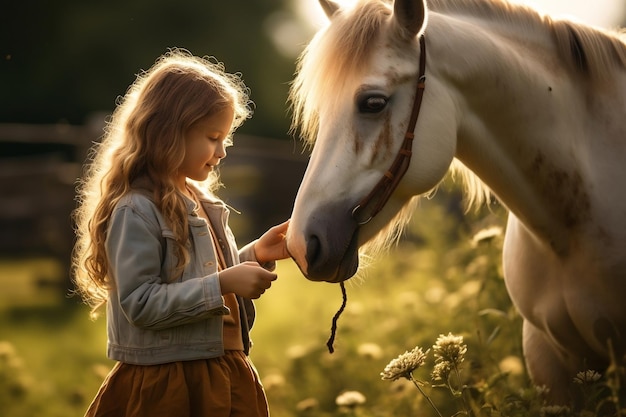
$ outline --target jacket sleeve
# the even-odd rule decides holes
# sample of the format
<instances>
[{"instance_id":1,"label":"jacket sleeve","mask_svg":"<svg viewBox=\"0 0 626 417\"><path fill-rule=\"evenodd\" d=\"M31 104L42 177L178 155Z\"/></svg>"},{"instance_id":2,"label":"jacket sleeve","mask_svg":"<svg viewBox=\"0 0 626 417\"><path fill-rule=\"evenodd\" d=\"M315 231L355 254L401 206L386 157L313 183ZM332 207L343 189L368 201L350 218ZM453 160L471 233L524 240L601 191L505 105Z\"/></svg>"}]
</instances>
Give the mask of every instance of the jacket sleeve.
<instances>
[{"instance_id":1,"label":"jacket sleeve","mask_svg":"<svg viewBox=\"0 0 626 417\"><path fill-rule=\"evenodd\" d=\"M110 266L110 272L115 284L115 291L123 313L129 322L136 326L155 330L195 322L211 316L220 316L228 313L222 298L217 274L188 279L181 282L167 283L166 277L160 277L163 254L161 228L131 207L124 206L115 210L111 218L106 245Z\"/></svg>"},{"instance_id":2,"label":"jacket sleeve","mask_svg":"<svg viewBox=\"0 0 626 417\"><path fill-rule=\"evenodd\" d=\"M239 250L239 257L241 262L250 261L258 262L254 250L254 246L257 240L254 240ZM269 261L259 265L269 271L274 271L276 267L276 261Z\"/></svg>"}]
</instances>

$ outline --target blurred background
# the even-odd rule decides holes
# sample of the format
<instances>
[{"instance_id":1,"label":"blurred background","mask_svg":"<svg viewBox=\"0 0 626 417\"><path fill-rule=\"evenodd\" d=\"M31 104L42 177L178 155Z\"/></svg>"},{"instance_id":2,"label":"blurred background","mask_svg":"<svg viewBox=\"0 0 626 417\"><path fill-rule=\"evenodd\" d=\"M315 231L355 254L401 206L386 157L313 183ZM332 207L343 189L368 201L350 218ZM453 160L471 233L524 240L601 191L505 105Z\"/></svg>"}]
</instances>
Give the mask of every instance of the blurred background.
<instances>
[{"instance_id":1,"label":"blurred background","mask_svg":"<svg viewBox=\"0 0 626 417\"><path fill-rule=\"evenodd\" d=\"M187 49L196 55L215 56L231 72L241 72L256 105L255 115L236 132L235 144L220 169L225 187L219 194L243 215L233 215L231 224L241 245L288 217L308 157L299 142L288 134L290 118L286 99L297 56L324 19L316 0L144 1L24 0L0 3L0 416L81 416L111 363L105 357L104 319L91 322L79 300L67 296L70 285L68 270L73 238L70 214L74 207L74 188L91 145L99 139L108 116L137 73L150 67L156 58L173 46ZM275 292L280 295L260 302L260 310L271 316L257 331L283 348L259 359L261 370L280 375L285 372L282 356L288 351L302 359L303 353L294 352L288 338L299 337L323 345L330 319L340 302L336 287L304 282L292 264L280 264L290 280ZM408 244L425 248L440 245L439 257L450 252L459 239L469 238L475 227L459 215L460 193L455 187L447 187L430 203L433 216L442 220L431 222L429 231L417 226L407 235ZM526 2L550 13L564 15L602 27L615 27L624 23L624 0L568 1L535 0ZM450 275L446 261L438 258L422 279L430 283L433 276ZM503 215L497 210L472 217L478 224L501 223ZM294 332L286 318L296 318L303 329ZM306 412L292 406L284 415ZM372 285L371 292L393 290ZM410 277L417 272L399 268ZM392 346L409 350L396 340ZM307 397L296 393L292 402Z\"/></svg>"}]
</instances>

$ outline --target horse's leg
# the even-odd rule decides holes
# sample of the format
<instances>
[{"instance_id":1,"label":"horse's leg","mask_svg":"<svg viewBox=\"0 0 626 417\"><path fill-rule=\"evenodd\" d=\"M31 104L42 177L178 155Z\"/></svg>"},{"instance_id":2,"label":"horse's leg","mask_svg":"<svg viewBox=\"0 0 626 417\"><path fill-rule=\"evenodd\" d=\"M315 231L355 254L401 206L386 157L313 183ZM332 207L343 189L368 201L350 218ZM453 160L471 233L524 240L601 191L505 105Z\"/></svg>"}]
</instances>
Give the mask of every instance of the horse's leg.
<instances>
[{"instance_id":1,"label":"horse's leg","mask_svg":"<svg viewBox=\"0 0 626 417\"><path fill-rule=\"evenodd\" d=\"M547 339L545 334L533 325L528 320L524 320L523 329L523 346L524 354L528 371L533 382L537 386L546 386L551 388L547 396L549 402L555 405L571 405L573 400L570 390L572 381L571 372L563 361L562 355L557 351L555 346Z\"/></svg>"}]
</instances>

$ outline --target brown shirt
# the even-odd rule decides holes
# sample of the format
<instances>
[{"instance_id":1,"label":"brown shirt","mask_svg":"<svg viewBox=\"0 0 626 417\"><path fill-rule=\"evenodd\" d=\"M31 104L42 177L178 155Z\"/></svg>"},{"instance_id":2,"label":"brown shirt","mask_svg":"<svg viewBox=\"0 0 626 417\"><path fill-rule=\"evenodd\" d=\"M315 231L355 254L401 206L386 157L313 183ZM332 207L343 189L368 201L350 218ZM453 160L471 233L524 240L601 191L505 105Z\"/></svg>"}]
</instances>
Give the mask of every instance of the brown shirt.
<instances>
[{"instance_id":1,"label":"brown shirt","mask_svg":"<svg viewBox=\"0 0 626 417\"><path fill-rule=\"evenodd\" d=\"M229 309L231 314L223 316L223 341L225 350L244 350L239 306L236 295L232 293L223 294L225 304ZM190 190L196 203L198 214L207 221L208 226L213 242L213 244L218 262L218 271L225 269L226 265L225 258L215 232L204 209L198 200L196 195Z\"/></svg>"}]
</instances>

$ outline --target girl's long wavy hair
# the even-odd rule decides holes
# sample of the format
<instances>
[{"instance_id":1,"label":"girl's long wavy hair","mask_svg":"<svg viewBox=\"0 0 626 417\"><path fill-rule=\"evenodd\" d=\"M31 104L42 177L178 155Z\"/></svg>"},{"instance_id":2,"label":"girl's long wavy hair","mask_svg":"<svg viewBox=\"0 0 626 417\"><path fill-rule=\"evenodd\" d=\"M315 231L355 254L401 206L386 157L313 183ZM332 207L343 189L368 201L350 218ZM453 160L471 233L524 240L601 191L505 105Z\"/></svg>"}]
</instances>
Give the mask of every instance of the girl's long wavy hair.
<instances>
[{"instance_id":1,"label":"girl's long wavy hair","mask_svg":"<svg viewBox=\"0 0 626 417\"><path fill-rule=\"evenodd\" d=\"M196 57L184 50L174 49L159 58L149 70L139 74L124 96L120 98L105 131L101 142L92 148L84 175L77 188L78 207L74 213L75 230L77 238L72 259L72 271L76 290L94 310L106 302L108 290L113 286L109 273L109 262L105 248L109 218L120 199L140 181L168 222L175 235L175 251L180 269L188 262L189 256L186 247L188 236L187 211L182 195L175 186L175 177L184 157L186 132L199 119L216 113L229 106L233 108L235 116L229 138L229 143L235 129L251 116L252 110L249 93L239 74L225 73L223 65L213 59ZM219 178L215 172L201 186L212 193L219 185Z\"/></svg>"}]
</instances>

